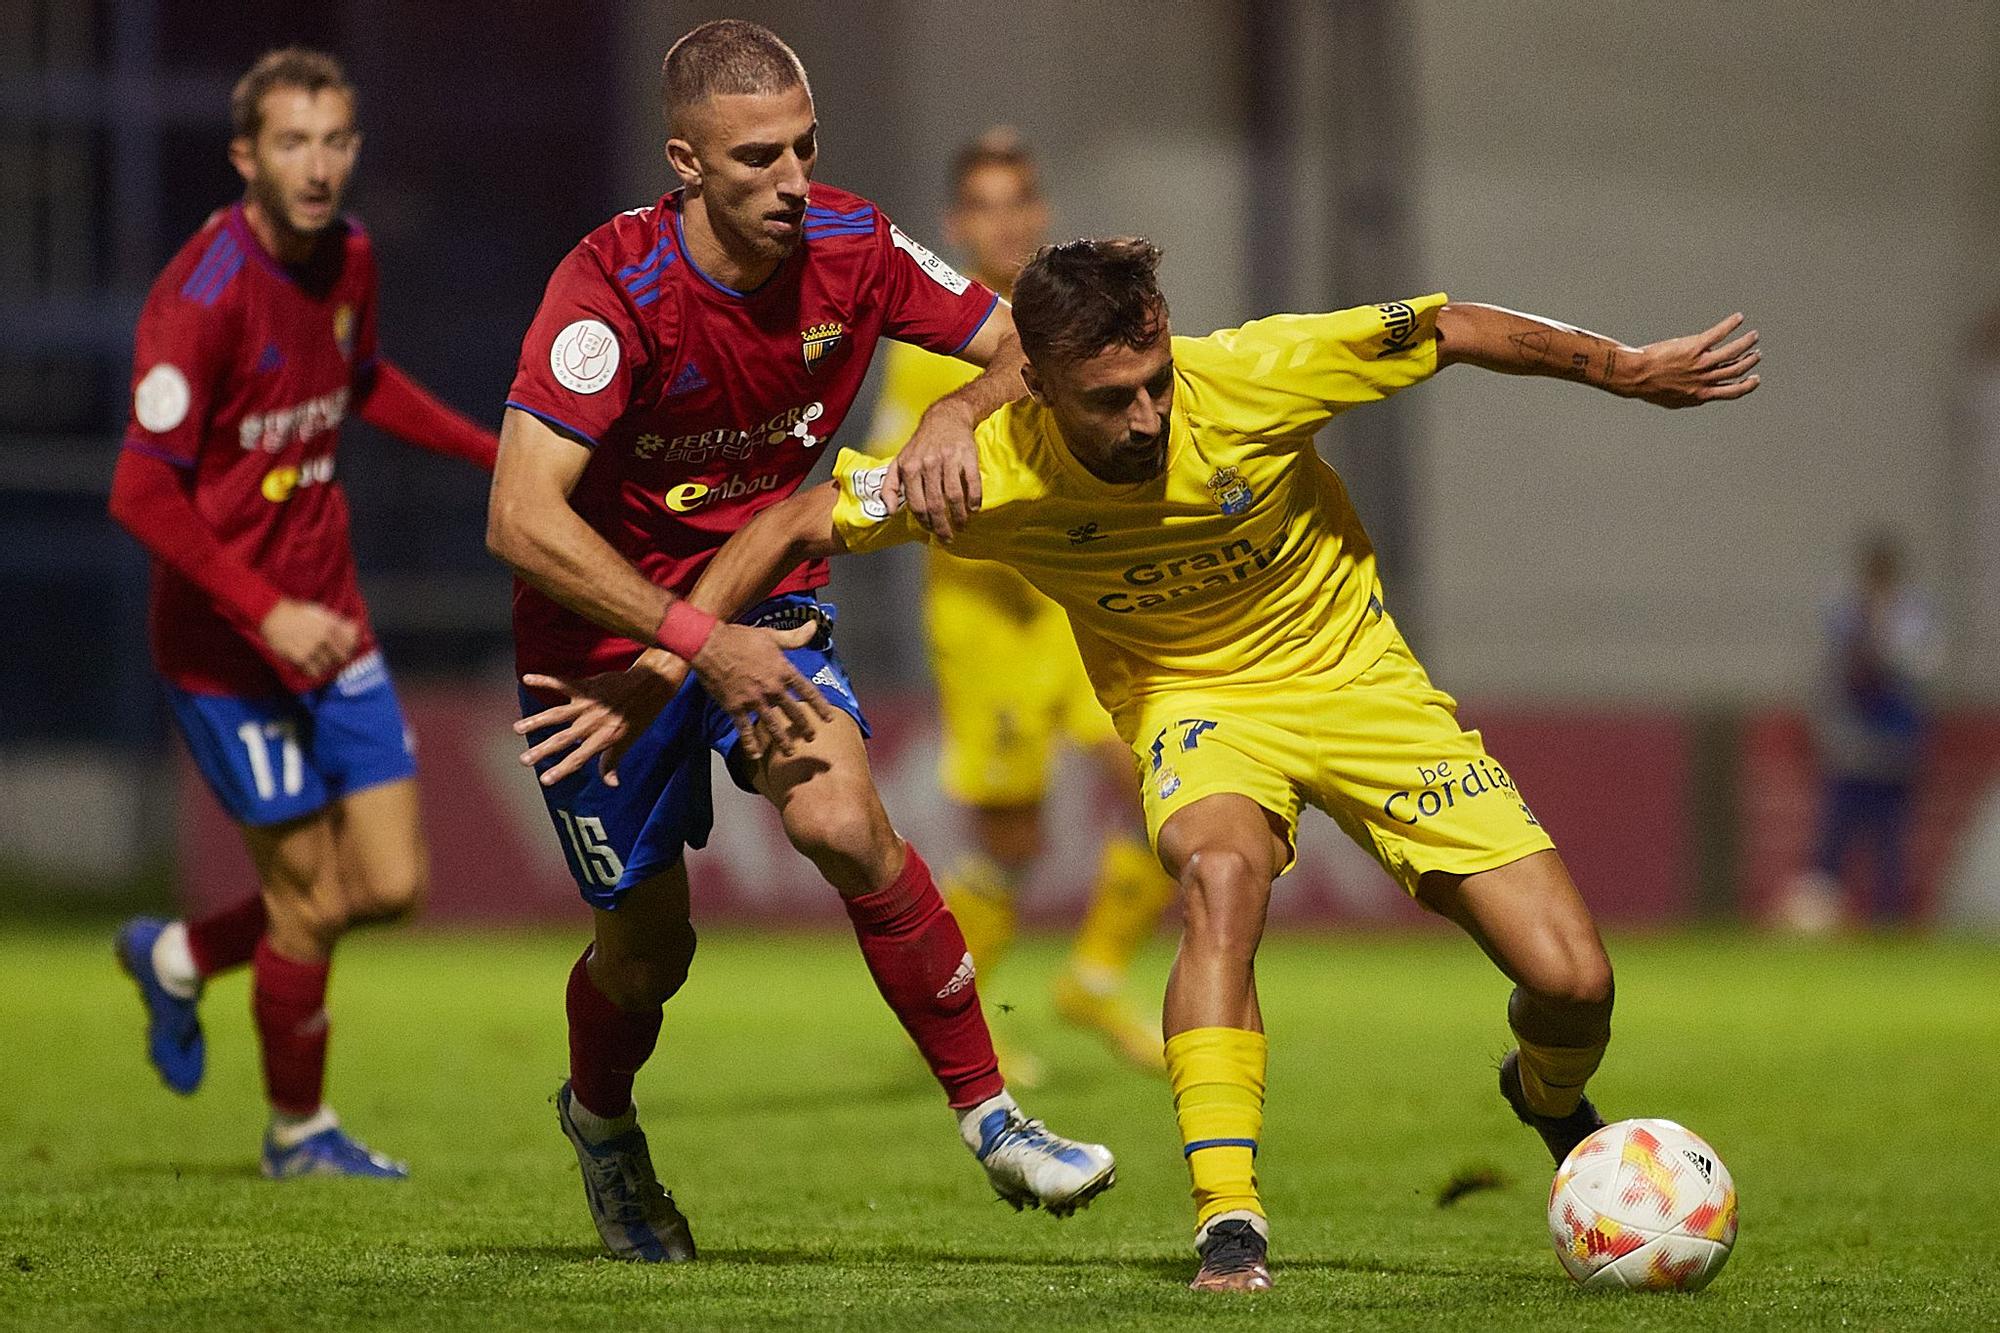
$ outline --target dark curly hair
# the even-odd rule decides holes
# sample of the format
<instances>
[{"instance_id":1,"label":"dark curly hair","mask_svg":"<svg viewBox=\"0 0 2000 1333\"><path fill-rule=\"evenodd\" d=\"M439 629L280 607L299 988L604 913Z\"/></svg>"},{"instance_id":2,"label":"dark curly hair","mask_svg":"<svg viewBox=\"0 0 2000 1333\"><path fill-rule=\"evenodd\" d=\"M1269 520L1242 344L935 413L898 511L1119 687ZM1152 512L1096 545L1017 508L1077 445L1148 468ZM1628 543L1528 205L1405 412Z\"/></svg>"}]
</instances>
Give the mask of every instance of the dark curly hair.
<instances>
[{"instance_id":1,"label":"dark curly hair","mask_svg":"<svg viewBox=\"0 0 2000 1333\"><path fill-rule=\"evenodd\" d=\"M1019 273L1013 293L1013 319L1023 350L1031 360L1088 358L1116 344L1137 350L1153 346L1166 326L1169 308L1156 280L1161 250L1143 237L1087 238L1042 247Z\"/></svg>"}]
</instances>

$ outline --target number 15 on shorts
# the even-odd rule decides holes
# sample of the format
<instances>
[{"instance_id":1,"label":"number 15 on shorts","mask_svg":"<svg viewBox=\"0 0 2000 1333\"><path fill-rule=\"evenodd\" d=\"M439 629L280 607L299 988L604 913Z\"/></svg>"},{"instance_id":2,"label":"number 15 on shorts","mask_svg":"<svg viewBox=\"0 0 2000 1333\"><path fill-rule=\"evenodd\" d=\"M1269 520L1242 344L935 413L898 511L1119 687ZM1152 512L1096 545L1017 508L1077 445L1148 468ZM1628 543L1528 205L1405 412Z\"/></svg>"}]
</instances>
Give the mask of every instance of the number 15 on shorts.
<instances>
[{"instance_id":1,"label":"number 15 on shorts","mask_svg":"<svg viewBox=\"0 0 2000 1333\"><path fill-rule=\"evenodd\" d=\"M602 820L597 816L573 815L568 810L556 809L556 813L572 851L575 865L584 876L603 887L615 887L624 872L622 860L610 845Z\"/></svg>"}]
</instances>

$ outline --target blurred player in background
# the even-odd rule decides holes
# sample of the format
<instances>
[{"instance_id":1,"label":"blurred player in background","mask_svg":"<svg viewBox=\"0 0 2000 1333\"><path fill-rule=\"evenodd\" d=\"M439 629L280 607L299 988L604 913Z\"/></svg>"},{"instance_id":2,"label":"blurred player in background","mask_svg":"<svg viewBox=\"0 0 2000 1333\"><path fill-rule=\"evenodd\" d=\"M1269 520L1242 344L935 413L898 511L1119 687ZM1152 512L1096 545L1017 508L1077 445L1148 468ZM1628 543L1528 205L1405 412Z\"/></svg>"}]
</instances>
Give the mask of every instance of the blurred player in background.
<instances>
[{"instance_id":1,"label":"blurred player in background","mask_svg":"<svg viewBox=\"0 0 2000 1333\"><path fill-rule=\"evenodd\" d=\"M333 1174L401 1177L405 1169L349 1138L321 1097L329 1030L325 1001L333 945L350 925L401 918L421 903L429 871L407 729L359 591L335 460L340 423L349 412L411 443L492 469L496 437L439 403L376 353L377 267L367 233L339 210L360 150L355 93L334 58L290 47L263 56L233 90L231 160L247 185L243 201L214 213L153 284L137 329L132 416L113 481L110 511L152 554L151 644L179 728L202 775L244 835L262 891L225 911L187 921L134 920L119 932L116 951L148 1008L148 1053L166 1084L186 1095L202 1081L205 1049L196 1006L205 979L247 962L253 967L252 1002L272 1117L261 1155L265 1175Z\"/></svg>"},{"instance_id":2,"label":"blurred player in background","mask_svg":"<svg viewBox=\"0 0 2000 1333\"><path fill-rule=\"evenodd\" d=\"M1059 745L1074 746L1098 772L1091 776L1121 794L1127 827L1105 839L1086 915L1052 996L1059 1016L1102 1034L1121 1055L1145 1068L1165 1069L1158 1024L1139 1020L1121 995L1132 958L1173 896L1174 888L1141 836L1140 810L1128 797L1131 759L1092 690L1064 612L1005 564L962 558L935 544L928 549L925 628L938 695L941 730L940 785L965 812L976 852L962 857L940 880L943 895L962 928L980 976L989 979L1015 936L1017 899L1043 847L1043 803ZM946 237L972 260L973 277L1008 298L1021 265L1046 241L1049 217L1033 156L1015 131L998 127L961 148L954 161ZM885 355L886 374L866 449L884 457L903 447L927 406L971 380L976 369L905 343L891 343ZM1029 1052L1010 1049L996 1038L1003 1067L1016 1085L1034 1086L1040 1065Z\"/></svg>"},{"instance_id":3,"label":"blurred player in background","mask_svg":"<svg viewBox=\"0 0 2000 1333\"><path fill-rule=\"evenodd\" d=\"M1002 1081L977 996L972 959L919 854L891 828L868 771L863 716L830 638L831 611L813 595L827 581L824 562L802 564L737 626L682 599L723 540L758 510L793 493L845 418L881 337L904 339L990 370L930 409L918 430L949 437L969 461L973 423L1020 392L1020 357L1007 305L901 232L866 199L814 182L818 121L804 69L791 49L761 25L726 19L693 29L667 53L662 74L668 160L681 184L653 205L624 212L588 236L558 266L527 336L506 413L489 517L489 547L516 571L515 632L529 762L537 765L553 825L594 922L594 941L573 966L566 995L571 1076L557 1092L559 1122L580 1160L589 1210L606 1245L619 1258L683 1262L697 1253L687 1222L658 1180L632 1098L634 1078L656 1047L664 1005L684 983L696 949L685 850L704 846L711 826L710 751L724 756L733 780L771 800L792 843L840 893L872 976L944 1088L964 1141L1007 1201L1068 1213L1113 1183L1109 1152L1058 1138L1022 1115ZM667 649L728 690L683 689Z\"/></svg>"},{"instance_id":4,"label":"blurred player in background","mask_svg":"<svg viewBox=\"0 0 2000 1333\"><path fill-rule=\"evenodd\" d=\"M1046 247L1018 276L1015 303L1032 401L1014 402L978 430L984 506L957 532L959 550L1012 564L1068 611L1093 684L1134 754L1149 831L1184 900L1185 930L1164 1003L1168 1069L1196 1204L1197 1290L1268 1288L1268 1225L1254 1170L1262 1123L1267 1047L1253 970L1274 878L1291 866L1301 804L1321 807L1423 905L1461 926L1515 983L1507 1014L1518 1044L1501 1062L1500 1091L1558 1161L1602 1122L1583 1091L1609 1043L1613 974L1592 919L1553 846L1508 775L1423 672L1388 615L1371 547L1338 477L1315 453L1314 436L1333 415L1415 384L1455 361L1509 374L1557 376L1673 408L1736 398L1756 389L1757 339L1735 316L1700 334L1637 348L1498 307L1448 303L1443 294L1319 315L1280 315L1200 338L1172 338L1151 244L1127 237ZM884 464L845 450L831 482L760 514L712 563L695 594L725 609L754 599L799 558L880 549L927 534L881 494Z\"/></svg>"},{"instance_id":5,"label":"blurred player in background","mask_svg":"<svg viewBox=\"0 0 2000 1333\"><path fill-rule=\"evenodd\" d=\"M1853 578L1826 610L1814 735L1822 786L1819 838L1813 869L1794 886L1786 910L1789 923L1808 929L1834 925L1841 919L1842 882L1851 852L1863 852L1867 877L1858 916L1878 926L1905 923L1915 914L1905 852L1928 717L1926 694L1943 661L1930 606L1907 578L1907 557L1901 541L1885 531L1858 542Z\"/></svg>"}]
</instances>

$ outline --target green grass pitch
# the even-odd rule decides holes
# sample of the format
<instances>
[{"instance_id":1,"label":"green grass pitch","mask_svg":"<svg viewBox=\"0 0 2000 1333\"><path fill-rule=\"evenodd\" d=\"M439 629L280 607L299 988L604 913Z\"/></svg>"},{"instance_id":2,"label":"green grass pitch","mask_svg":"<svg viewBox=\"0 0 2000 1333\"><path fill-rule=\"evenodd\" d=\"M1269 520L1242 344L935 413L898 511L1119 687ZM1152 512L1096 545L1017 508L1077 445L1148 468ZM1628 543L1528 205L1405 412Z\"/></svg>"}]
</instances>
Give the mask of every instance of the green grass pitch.
<instances>
[{"instance_id":1,"label":"green grass pitch","mask_svg":"<svg viewBox=\"0 0 2000 1333\"><path fill-rule=\"evenodd\" d=\"M1031 941L985 987L999 1029L1042 1053L1053 1077L1026 1104L1068 1134L1102 1138L1120 1154L1119 1187L1067 1223L996 1204L843 935L711 933L638 1092L663 1174L693 1221L704 1261L669 1269L601 1259L549 1100L565 1067L560 986L579 939L571 934L384 933L350 941L335 972L332 1096L353 1131L413 1165L412 1182L265 1182L253 1173L261 1116L243 978L210 988L210 1080L191 1101L167 1094L141 1060L138 1004L111 961L106 928L0 927L0 1326L28 1328L516 1328L1087 1329L1235 1325L1265 1328L1970 1328L2000 1325L2000 1134L2000 951L1968 943L1866 942L1790 945L1723 934L1613 940L1621 993L1615 1043L1594 1091L1609 1114L1680 1118L1716 1144L1741 1188L1744 1228L1733 1260L1710 1291L1693 1297L1594 1297L1573 1289L1549 1252L1542 1212L1550 1164L1492 1090L1505 985L1459 937L1273 937L1259 966L1273 1053L1262 1174L1274 1223L1276 1291L1240 1299L1192 1296L1186 1188L1166 1090L1053 1023L1043 994L1059 943ZM1489 1167L1503 1182L1440 1209L1437 1192L1454 1174ZM1163 943L1140 970L1151 992L1168 962Z\"/></svg>"}]
</instances>

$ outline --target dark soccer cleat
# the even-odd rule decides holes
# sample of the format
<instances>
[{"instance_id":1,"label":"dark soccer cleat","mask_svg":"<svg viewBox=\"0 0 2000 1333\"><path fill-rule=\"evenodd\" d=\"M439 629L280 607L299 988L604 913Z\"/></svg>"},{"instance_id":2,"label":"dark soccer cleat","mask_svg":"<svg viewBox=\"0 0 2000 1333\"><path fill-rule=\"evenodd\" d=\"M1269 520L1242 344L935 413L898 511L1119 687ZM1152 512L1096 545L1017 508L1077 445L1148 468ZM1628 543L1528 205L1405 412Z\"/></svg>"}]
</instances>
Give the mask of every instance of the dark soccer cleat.
<instances>
[{"instance_id":1,"label":"dark soccer cleat","mask_svg":"<svg viewBox=\"0 0 2000 1333\"><path fill-rule=\"evenodd\" d=\"M142 917L128 922L116 934L115 950L118 963L137 986L147 1013L147 1056L167 1087L184 1096L193 1093L202 1081L205 1065L205 1042L199 1020L196 1000L177 997L165 988L152 961L154 943L168 923L157 918Z\"/></svg>"},{"instance_id":2,"label":"dark soccer cleat","mask_svg":"<svg viewBox=\"0 0 2000 1333\"><path fill-rule=\"evenodd\" d=\"M1267 1264L1268 1240L1257 1219L1238 1214L1214 1220L1198 1235L1196 1247L1202 1263L1189 1288L1196 1291L1259 1291L1271 1289L1273 1283Z\"/></svg>"},{"instance_id":3,"label":"dark soccer cleat","mask_svg":"<svg viewBox=\"0 0 2000 1333\"><path fill-rule=\"evenodd\" d=\"M1607 1124L1588 1097L1581 1097L1574 1111L1560 1118L1540 1115L1532 1111L1527 1103L1519 1069L1519 1050L1508 1051L1501 1063L1499 1073L1500 1091L1519 1120L1535 1129L1559 1166L1580 1142Z\"/></svg>"},{"instance_id":4,"label":"dark soccer cleat","mask_svg":"<svg viewBox=\"0 0 2000 1333\"><path fill-rule=\"evenodd\" d=\"M635 1126L600 1144L589 1141L571 1119L572 1084L565 1080L555 1097L560 1126L575 1148L582 1173L588 1207L603 1242L616 1258L646 1262L687 1262L697 1258L690 1226L656 1176L643 1130Z\"/></svg>"}]
</instances>

